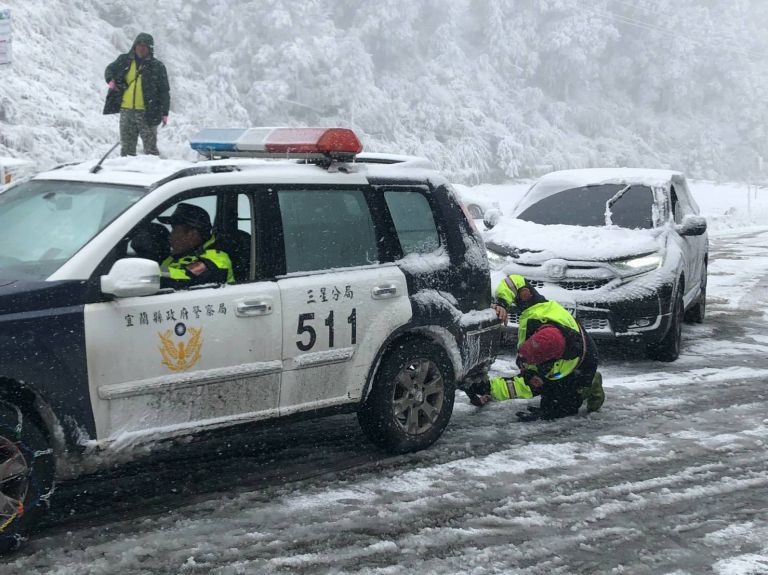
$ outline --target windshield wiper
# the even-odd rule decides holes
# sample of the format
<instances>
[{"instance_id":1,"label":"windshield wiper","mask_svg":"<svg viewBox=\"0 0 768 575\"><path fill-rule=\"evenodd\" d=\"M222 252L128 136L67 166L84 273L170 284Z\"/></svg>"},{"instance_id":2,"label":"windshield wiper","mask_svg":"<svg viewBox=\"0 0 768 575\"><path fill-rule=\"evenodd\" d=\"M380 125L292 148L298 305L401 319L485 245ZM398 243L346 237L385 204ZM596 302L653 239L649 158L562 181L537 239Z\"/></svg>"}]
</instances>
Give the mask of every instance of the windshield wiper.
<instances>
[{"instance_id":1,"label":"windshield wiper","mask_svg":"<svg viewBox=\"0 0 768 575\"><path fill-rule=\"evenodd\" d=\"M605 219L605 226L612 226L612 214L611 209L612 205L622 197L633 185L630 184L620 190L615 194L606 202L605 207L605 211L604 215Z\"/></svg>"}]
</instances>

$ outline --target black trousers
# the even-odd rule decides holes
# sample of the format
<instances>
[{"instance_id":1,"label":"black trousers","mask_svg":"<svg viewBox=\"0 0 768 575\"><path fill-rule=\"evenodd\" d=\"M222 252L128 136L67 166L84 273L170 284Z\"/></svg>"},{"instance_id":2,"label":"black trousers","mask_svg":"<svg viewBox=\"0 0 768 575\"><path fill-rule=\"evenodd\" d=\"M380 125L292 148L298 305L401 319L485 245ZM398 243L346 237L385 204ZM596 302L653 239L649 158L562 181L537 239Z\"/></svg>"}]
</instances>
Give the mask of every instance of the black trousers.
<instances>
[{"instance_id":1,"label":"black trousers","mask_svg":"<svg viewBox=\"0 0 768 575\"><path fill-rule=\"evenodd\" d=\"M591 385L598 366L598 353L596 345L590 335L584 332L587 349L584 359L577 369L567 376L559 380L551 381L547 380L542 388L540 408L542 419L555 419L577 414L580 407L584 400L579 393L580 389Z\"/></svg>"}]
</instances>

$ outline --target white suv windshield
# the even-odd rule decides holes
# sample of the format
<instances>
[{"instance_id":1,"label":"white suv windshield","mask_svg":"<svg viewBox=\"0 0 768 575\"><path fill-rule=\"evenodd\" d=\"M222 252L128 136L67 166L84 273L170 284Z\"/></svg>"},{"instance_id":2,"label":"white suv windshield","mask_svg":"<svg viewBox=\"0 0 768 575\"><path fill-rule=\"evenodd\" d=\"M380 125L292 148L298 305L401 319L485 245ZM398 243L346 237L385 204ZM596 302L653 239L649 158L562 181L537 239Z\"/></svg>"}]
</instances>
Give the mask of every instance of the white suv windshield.
<instances>
[{"instance_id":1,"label":"white suv windshield","mask_svg":"<svg viewBox=\"0 0 768 575\"><path fill-rule=\"evenodd\" d=\"M524 209L516 218L546 225L559 224L581 226L605 226L606 203L626 186L622 184L601 184L567 189L545 197ZM641 185L633 185L610 206L612 223L616 226L633 229L649 229L653 227L653 210L654 200L653 193L649 187ZM534 193L536 189L534 188L528 193Z\"/></svg>"},{"instance_id":2,"label":"white suv windshield","mask_svg":"<svg viewBox=\"0 0 768 575\"><path fill-rule=\"evenodd\" d=\"M146 190L138 187L126 187L95 183L39 180L27 182L12 188L0 195L0 279L11 280L42 280L49 276L119 215L142 197Z\"/></svg>"}]
</instances>

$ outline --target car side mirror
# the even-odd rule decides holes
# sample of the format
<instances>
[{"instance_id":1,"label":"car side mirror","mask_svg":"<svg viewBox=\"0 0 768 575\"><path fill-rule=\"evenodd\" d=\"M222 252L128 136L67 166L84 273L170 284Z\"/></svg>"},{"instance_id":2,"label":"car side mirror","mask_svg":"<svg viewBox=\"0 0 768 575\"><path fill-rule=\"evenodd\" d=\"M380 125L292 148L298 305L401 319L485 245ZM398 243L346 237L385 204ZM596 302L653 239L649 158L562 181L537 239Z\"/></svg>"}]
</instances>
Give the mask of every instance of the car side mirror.
<instances>
[{"instance_id":1,"label":"car side mirror","mask_svg":"<svg viewBox=\"0 0 768 575\"><path fill-rule=\"evenodd\" d=\"M151 260L139 258L126 258L116 261L107 275L101 276L101 289L103 293L113 295L119 298L151 295L157 293L160 289L160 268L157 262Z\"/></svg>"},{"instance_id":2,"label":"car side mirror","mask_svg":"<svg viewBox=\"0 0 768 575\"><path fill-rule=\"evenodd\" d=\"M497 225L501 218L502 214L501 210L495 208L491 208L485 212L483 220L485 228L489 230Z\"/></svg>"},{"instance_id":3,"label":"car side mirror","mask_svg":"<svg viewBox=\"0 0 768 575\"><path fill-rule=\"evenodd\" d=\"M707 222L705 218L701 216L689 215L684 217L682 223L676 226L677 232L682 236L698 236L704 234L707 229Z\"/></svg>"}]
</instances>

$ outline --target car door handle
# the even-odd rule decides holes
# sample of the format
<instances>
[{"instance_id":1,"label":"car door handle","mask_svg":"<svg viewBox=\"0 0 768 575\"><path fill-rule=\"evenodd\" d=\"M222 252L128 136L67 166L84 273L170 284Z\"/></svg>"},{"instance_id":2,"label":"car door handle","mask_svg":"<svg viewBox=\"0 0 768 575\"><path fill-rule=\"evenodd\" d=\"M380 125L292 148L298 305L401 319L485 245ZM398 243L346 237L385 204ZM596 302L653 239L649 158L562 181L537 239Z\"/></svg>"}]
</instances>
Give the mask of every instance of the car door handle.
<instances>
[{"instance_id":1,"label":"car door handle","mask_svg":"<svg viewBox=\"0 0 768 575\"><path fill-rule=\"evenodd\" d=\"M372 299L386 299L398 297L398 289L397 285L393 284L386 284L377 286L372 289Z\"/></svg>"},{"instance_id":2,"label":"car door handle","mask_svg":"<svg viewBox=\"0 0 768 575\"><path fill-rule=\"evenodd\" d=\"M246 301L238 302L236 308L236 315L240 317L248 317L272 314L273 308L271 302L260 300L248 300Z\"/></svg>"}]
</instances>

